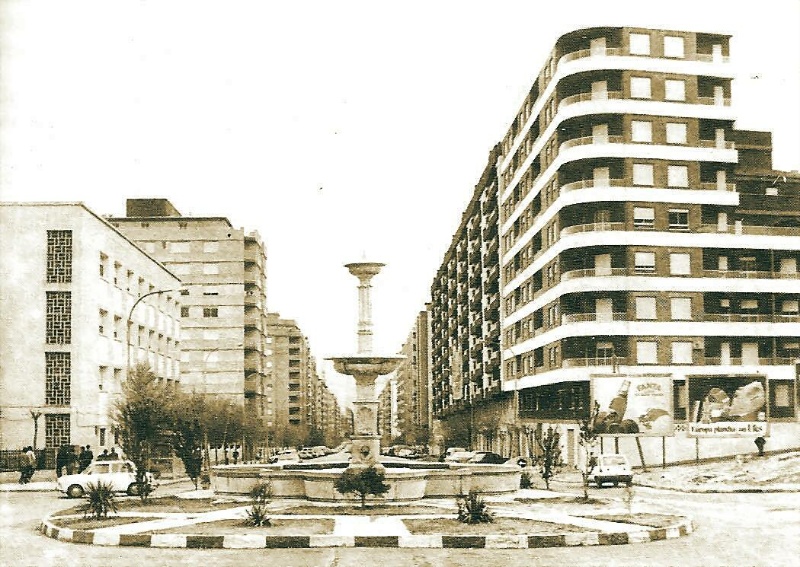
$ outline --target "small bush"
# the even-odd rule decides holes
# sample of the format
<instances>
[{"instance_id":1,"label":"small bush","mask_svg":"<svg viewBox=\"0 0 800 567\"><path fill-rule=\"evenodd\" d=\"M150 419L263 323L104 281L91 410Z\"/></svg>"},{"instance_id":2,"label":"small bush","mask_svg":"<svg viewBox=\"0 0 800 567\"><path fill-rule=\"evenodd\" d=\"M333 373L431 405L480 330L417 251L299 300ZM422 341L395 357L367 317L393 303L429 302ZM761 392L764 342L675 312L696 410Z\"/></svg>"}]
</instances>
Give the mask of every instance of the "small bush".
<instances>
[{"instance_id":1,"label":"small bush","mask_svg":"<svg viewBox=\"0 0 800 567\"><path fill-rule=\"evenodd\" d=\"M351 468L346 469L342 475L335 481L334 488L342 494L351 493L357 494L361 500L361 507L364 508L366 504L366 496L370 494L377 496L384 494L389 491L390 487L388 484L384 483L385 477L384 473L373 466L361 469Z\"/></svg>"},{"instance_id":2,"label":"small bush","mask_svg":"<svg viewBox=\"0 0 800 567\"><path fill-rule=\"evenodd\" d=\"M458 499L458 520L463 523L472 524L485 523L489 523L493 521L492 513L491 515L486 504L480 496L475 491L471 491L465 498Z\"/></svg>"},{"instance_id":3,"label":"small bush","mask_svg":"<svg viewBox=\"0 0 800 567\"><path fill-rule=\"evenodd\" d=\"M520 479L520 489L528 489L533 487L533 483L531 474L527 471L522 471Z\"/></svg>"},{"instance_id":4,"label":"small bush","mask_svg":"<svg viewBox=\"0 0 800 567\"><path fill-rule=\"evenodd\" d=\"M253 504L250 509L246 510L247 518L246 524L257 527L266 527L271 526L270 520L267 516L267 512L266 505L260 504Z\"/></svg>"},{"instance_id":5,"label":"small bush","mask_svg":"<svg viewBox=\"0 0 800 567\"><path fill-rule=\"evenodd\" d=\"M257 527L266 527L271 525L270 519L267 516L267 505L272 495L272 488L270 482L260 482L253 487L250 492L250 497L253 503L250 509L246 510L247 518L246 524Z\"/></svg>"},{"instance_id":6,"label":"small bush","mask_svg":"<svg viewBox=\"0 0 800 567\"><path fill-rule=\"evenodd\" d=\"M112 484L100 481L96 484L88 484L86 496L87 502L81 508L85 518L92 516L98 520L107 518L109 511L117 512L115 497Z\"/></svg>"}]
</instances>

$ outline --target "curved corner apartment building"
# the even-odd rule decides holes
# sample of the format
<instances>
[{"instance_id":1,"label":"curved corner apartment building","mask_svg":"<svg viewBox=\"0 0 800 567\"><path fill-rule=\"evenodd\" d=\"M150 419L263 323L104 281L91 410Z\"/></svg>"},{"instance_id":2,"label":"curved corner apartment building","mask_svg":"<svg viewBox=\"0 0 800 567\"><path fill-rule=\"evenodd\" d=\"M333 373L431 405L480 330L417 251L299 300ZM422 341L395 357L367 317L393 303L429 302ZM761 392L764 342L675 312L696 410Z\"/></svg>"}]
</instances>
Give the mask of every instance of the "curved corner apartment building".
<instances>
[{"instance_id":1,"label":"curved corner apartment building","mask_svg":"<svg viewBox=\"0 0 800 567\"><path fill-rule=\"evenodd\" d=\"M599 27L575 31L560 37L500 147L498 179L501 296L502 390L514 395L520 450L526 451L536 427L555 424L562 428L568 462L578 456L576 422L597 401L605 415L615 403L623 414L608 422L603 451L624 451L634 463L657 464L754 451L753 438L766 435L768 451L798 445L796 360L800 354L800 275L800 174L772 170L770 134L737 130L730 100L729 35L616 27Z\"/></svg>"}]
</instances>

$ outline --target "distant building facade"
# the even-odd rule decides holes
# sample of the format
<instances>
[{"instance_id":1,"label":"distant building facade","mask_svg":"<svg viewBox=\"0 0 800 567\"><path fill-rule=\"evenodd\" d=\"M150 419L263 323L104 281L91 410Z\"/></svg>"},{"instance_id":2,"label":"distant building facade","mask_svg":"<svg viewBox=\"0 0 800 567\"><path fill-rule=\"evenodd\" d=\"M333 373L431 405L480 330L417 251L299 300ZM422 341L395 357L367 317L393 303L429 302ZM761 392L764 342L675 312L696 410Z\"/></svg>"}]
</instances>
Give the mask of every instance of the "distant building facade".
<instances>
[{"instance_id":1,"label":"distant building facade","mask_svg":"<svg viewBox=\"0 0 800 567\"><path fill-rule=\"evenodd\" d=\"M96 449L116 444L113 413L128 367L146 361L160 378L177 386L180 379L181 335L179 278L104 220L80 203L0 203L0 388L0 447L11 448L33 444L36 429L37 448L55 448L63 444L89 444Z\"/></svg>"},{"instance_id":2,"label":"distant building facade","mask_svg":"<svg viewBox=\"0 0 800 567\"><path fill-rule=\"evenodd\" d=\"M430 421L431 416L429 396L429 332L428 311L421 311L415 319L414 324L400 352L405 358L401 361L395 373L397 416L397 428L404 443L410 445L425 444L429 442L431 426Z\"/></svg>"},{"instance_id":3,"label":"distant building facade","mask_svg":"<svg viewBox=\"0 0 800 567\"><path fill-rule=\"evenodd\" d=\"M128 199L126 216L107 219L119 230L180 277L184 284L181 300L182 330L182 386L185 391L222 397L243 406L250 415L266 420L268 390L266 315L266 254L258 233L234 228L225 217L184 217L167 199Z\"/></svg>"}]
</instances>

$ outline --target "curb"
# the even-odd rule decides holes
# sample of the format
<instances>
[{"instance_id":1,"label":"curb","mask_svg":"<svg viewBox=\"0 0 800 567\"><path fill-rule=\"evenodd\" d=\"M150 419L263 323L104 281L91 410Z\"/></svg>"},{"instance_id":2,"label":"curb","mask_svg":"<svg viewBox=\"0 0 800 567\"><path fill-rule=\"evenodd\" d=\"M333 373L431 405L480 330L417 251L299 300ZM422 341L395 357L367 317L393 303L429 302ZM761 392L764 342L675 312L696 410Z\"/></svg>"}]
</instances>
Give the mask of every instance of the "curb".
<instances>
[{"instance_id":1,"label":"curb","mask_svg":"<svg viewBox=\"0 0 800 567\"><path fill-rule=\"evenodd\" d=\"M662 490L666 490L687 493L696 493L707 494L722 493L726 494L733 493L793 493L800 492L800 486L770 487L742 487L740 488L725 486L710 488L686 486L671 486L654 482L640 481L634 481L634 486L638 486Z\"/></svg>"},{"instance_id":2,"label":"curb","mask_svg":"<svg viewBox=\"0 0 800 567\"><path fill-rule=\"evenodd\" d=\"M514 535L502 534L475 536L434 534L430 535L388 536L328 535L305 535L301 536L244 534L226 535L156 534L127 534L58 528L45 517L38 528L45 536L65 542L110 546L165 548L214 549L316 548L355 547L366 548L522 549L558 547L632 544L678 538L692 533L695 527L691 519L685 518L680 522L665 528L649 528L634 532L593 532L546 535Z\"/></svg>"}]
</instances>

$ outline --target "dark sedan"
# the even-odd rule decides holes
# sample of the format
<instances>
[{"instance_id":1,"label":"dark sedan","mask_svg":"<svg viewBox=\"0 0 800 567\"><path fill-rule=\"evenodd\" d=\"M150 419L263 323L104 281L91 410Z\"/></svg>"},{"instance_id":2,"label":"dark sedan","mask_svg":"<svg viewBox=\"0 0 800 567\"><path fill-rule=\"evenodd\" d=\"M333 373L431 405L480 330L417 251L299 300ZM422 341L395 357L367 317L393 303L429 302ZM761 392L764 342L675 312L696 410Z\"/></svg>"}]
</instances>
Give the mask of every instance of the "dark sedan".
<instances>
[{"instance_id":1,"label":"dark sedan","mask_svg":"<svg viewBox=\"0 0 800 567\"><path fill-rule=\"evenodd\" d=\"M503 464L507 462L508 458L500 455L496 453L487 451L479 451L466 462L471 463L494 464Z\"/></svg>"}]
</instances>

